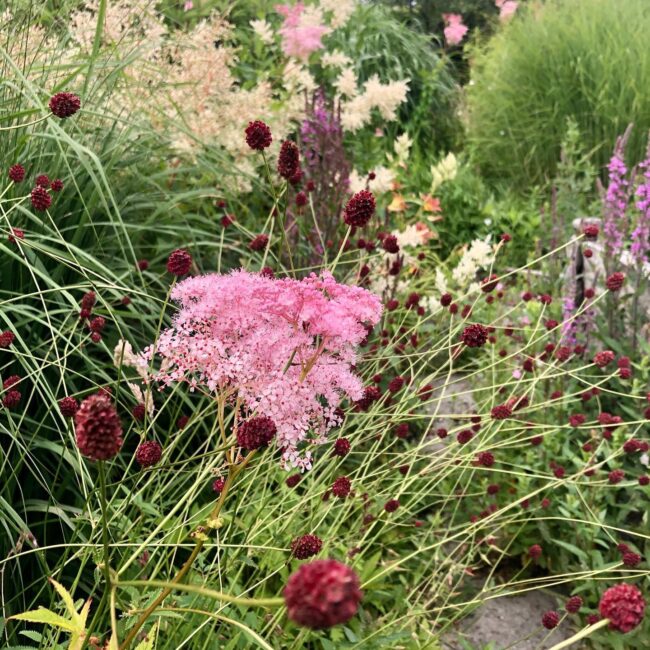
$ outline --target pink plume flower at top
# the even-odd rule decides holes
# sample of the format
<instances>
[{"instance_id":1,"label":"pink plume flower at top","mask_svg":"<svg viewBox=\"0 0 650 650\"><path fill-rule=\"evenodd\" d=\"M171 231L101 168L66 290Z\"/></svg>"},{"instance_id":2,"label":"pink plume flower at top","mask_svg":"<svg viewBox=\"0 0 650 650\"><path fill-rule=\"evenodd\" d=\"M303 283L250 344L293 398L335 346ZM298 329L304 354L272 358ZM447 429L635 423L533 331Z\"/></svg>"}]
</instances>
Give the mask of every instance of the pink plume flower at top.
<instances>
[{"instance_id":1,"label":"pink plume flower at top","mask_svg":"<svg viewBox=\"0 0 650 650\"><path fill-rule=\"evenodd\" d=\"M183 381L214 393L228 391L239 398L247 412L244 416L267 416L277 427L276 442L281 449L284 467L310 468L310 455L299 450L298 445L306 440L315 443L325 442L328 430L341 422L336 408L344 396L355 402L363 396L363 385L353 371L356 360L356 348L367 335L366 326L378 323L382 309L380 299L364 289L338 283L329 272L297 280L289 278L277 279L241 270L226 275L212 274L190 278L179 283L172 292L172 299L181 304L172 326L163 332L156 344L145 351L143 357L148 363L155 351L163 360L157 379L166 384Z\"/></svg>"},{"instance_id":2,"label":"pink plume flower at top","mask_svg":"<svg viewBox=\"0 0 650 650\"><path fill-rule=\"evenodd\" d=\"M468 30L468 27L462 23L462 16L459 14L445 14L442 15L446 25L444 29L444 35L446 40L449 45L458 45L463 39Z\"/></svg>"},{"instance_id":3,"label":"pink plume flower at top","mask_svg":"<svg viewBox=\"0 0 650 650\"><path fill-rule=\"evenodd\" d=\"M302 17L305 7L301 1L293 5L276 5L275 10L284 16L283 26L279 30L282 40L282 48L285 55L303 60L307 60L311 53L322 48L322 37L331 30L324 25L303 24Z\"/></svg>"},{"instance_id":4,"label":"pink plume flower at top","mask_svg":"<svg viewBox=\"0 0 650 650\"><path fill-rule=\"evenodd\" d=\"M516 12L518 8L518 2L514 0L495 0L495 4L500 10L499 17L501 21L505 21L509 19Z\"/></svg>"}]
</instances>

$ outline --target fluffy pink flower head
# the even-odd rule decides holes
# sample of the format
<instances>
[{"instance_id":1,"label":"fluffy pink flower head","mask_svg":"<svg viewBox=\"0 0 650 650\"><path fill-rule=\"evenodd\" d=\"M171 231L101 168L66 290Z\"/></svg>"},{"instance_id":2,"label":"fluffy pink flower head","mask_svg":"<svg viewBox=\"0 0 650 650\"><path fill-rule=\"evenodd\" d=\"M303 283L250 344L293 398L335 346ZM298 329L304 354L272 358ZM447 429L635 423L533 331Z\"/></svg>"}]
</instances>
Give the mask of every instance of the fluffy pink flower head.
<instances>
[{"instance_id":1,"label":"fluffy pink flower head","mask_svg":"<svg viewBox=\"0 0 650 650\"><path fill-rule=\"evenodd\" d=\"M345 396L356 402L364 396L363 385L352 369L356 361L356 348L367 335L366 327L377 324L381 314L381 301L365 289L337 283L329 271L317 276L313 274L301 280L268 277L242 270L226 275L212 274L186 279L174 288L171 298L181 304L171 327L164 331L154 346L145 351L144 358L148 363L155 348L163 363L157 378L166 384L183 381L214 393L228 391L239 398L245 411L244 416L268 417L277 425L276 443L283 452L283 462L286 467L310 468L310 455L297 450L300 442L324 443L328 430L340 423L341 417L336 408Z\"/></svg>"},{"instance_id":2,"label":"fluffy pink flower head","mask_svg":"<svg viewBox=\"0 0 650 650\"><path fill-rule=\"evenodd\" d=\"M443 14L443 19L446 25L444 29L444 35L448 45L458 45L463 39L468 30L468 27L462 23L462 16L459 14Z\"/></svg>"},{"instance_id":3,"label":"fluffy pink flower head","mask_svg":"<svg viewBox=\"0 0 650 650\"><path fill-rule=\"evenodd\" d=\"M284 22L279 32L282 37L282 49L285 55L306 61L311 53L322 48L322 37L331 30L325 25L314 25L304 20L304 14L305 6L301 1L292 6L286 5L276 5L275 10L285 17Z\"/></svg>"},{"instance_id":4,"label":"fluffy pink flower head","mask_svg":"<svg viewBox=\"0 0 650 650\"><path fill-rule=\"evenodd\" d=\"M506 21L514 15L518 8L518 2L514 0L495 0L495 4L500 10L499 19L502 21Z\"/></svg>"}]
</instances>

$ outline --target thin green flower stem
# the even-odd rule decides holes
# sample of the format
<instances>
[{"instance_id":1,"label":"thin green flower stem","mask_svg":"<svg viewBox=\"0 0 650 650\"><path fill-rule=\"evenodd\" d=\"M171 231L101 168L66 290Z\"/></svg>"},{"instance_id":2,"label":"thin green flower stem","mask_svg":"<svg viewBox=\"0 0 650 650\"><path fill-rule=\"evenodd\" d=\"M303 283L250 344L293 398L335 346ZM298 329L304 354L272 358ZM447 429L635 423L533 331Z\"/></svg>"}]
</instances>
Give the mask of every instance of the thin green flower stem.
<instances>
[{"instance_id":1,"label":"thin green flower stem","mask_svg":"<svg viewBox=\"0 0 650 650\"><path fill-rule=\"evenodd\" d=\"M569 647L579 641L589 636L594 632L608 625L610 621L607 619L602 619L596 623L585 628L571 637L559 643L552 646L549 650L560 650Z\"/></svg>"},{"instance_id":2,"label":"thin green flower stem","mask_svg":"<svg viewBox=\"0 0 650 650\"><path fill-rule=\"evenodd\" d=\"M221 601L240 605L261 606L280 606L284 604L284 598L265 598L259 599L243 598L223 593L215 590L207 589L198 585L186 584L179 584L174 581L169 582L157 580L136 580L132 581L119 581L116 586L118 587L148 587L161 588L166 591L170 592L173 590L196 594Z\"/></svg>"},{"instance_id":3,"label":"thin green flower stem","mask_svg":"<svg viewBox=\"0 0 650 650\"><path fill-rule=\"evenodd\" d=\"M31 122L15 125L8 127L0 127L0 131L8 131L31 126L35 125L47 119L52 115L49 112L48 114L35 120Z\"/></svg>"},{"instance_id":4,"label":"thin green flower stem","mask_svg":"<svg viewBox=\"0 0 650 650\"><path fill-rule=\"evenodd\" d=\"M147 581L118 582L117 585L147 586L158 586L164 589L161 593L141 615L130 630L119 650L125 650L130 647L138 632L146 622L150 616L171 592L174 589L185 589L186 585L178 585L189 571L205 543L203 539L198 539L192 552L186 561L171 582ZM217 518L222 508L228 493L236 476L242 471L254 455L256 451L251 451L239 466L231 465L223 489L215 506L208 519L212 520Z\"/></svg>"},{"instance_id":5,"label":"thin green flower stem","mask_svg":"<svg viewBox=\"0 0 650 650\"><path fill-rule=\"evenodd\" d=\"M336 257L332 264L332 266L330 270L333 275L338 263L342 253L348 240L352 230L352 226L348 226L344 239L340 246Z\"/></svg>"},{"instance_id":6,"label":"thin green flower stem","mask_svg":"<svg viewBox=\"0 0 650 650\"><path fill-rule=\"evenodd\" d=\"M261 151L267 177L274 201L274 208L277 212L278 215L283 214L278 219L280 227L281 242L280 249L280 258L281 256L282 250L286 245L292 276L296 275L292 257L291 248L287 239L285 226L286 224L286 210L288 202L288 191L286 194L284 211L280 211L279 206L279 201L280 197L276 194L267 157L264 150Z\"/></svg>"}]
</instances>

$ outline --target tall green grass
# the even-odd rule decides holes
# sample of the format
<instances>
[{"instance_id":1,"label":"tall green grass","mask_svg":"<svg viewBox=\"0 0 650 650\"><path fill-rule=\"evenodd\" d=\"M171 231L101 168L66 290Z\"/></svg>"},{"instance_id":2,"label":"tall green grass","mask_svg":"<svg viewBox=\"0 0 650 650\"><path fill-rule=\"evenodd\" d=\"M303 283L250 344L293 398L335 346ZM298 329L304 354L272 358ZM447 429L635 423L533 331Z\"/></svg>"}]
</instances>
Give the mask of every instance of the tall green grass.
<instances>
[{"instance_id":1,"label":"tall green grass","mask_svg":"<svg viewBox=\"0 0 650 650\"><path fill-rule=\"evenodd\" d=\"M547 182L555 173L567 119L575 120L586 151L594 150L594 162L601 167L606 163L616 139L631 122L636 127L629 143L629 155L638 160L644 149L650 121L650 50L647 37L650 27L650 14L646 0L549 0L533 3L518 15L482 48L474 51L472 81L467 90L469 112L468 137L474 158L485 175L496 180L508 179L524 191L530 184Z\"/></svg>"}]
</instances>

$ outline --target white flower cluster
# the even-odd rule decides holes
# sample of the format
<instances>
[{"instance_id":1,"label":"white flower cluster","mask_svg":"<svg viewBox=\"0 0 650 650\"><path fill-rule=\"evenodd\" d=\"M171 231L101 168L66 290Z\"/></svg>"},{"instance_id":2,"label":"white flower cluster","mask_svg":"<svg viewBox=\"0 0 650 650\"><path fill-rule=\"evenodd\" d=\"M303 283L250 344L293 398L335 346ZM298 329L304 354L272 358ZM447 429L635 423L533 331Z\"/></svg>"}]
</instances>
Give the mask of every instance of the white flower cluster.
<instances>
[{"instance_id":1,"label":"white flower cluster","mask_svg":"<svg viewBox=\"0 0 650 650\"><path fill-rule=\"evenodd\" d=\"M478 270L488 267L494 262L494 249L488 238L486 240L476 239L465 250L458 264L452 271L452 277L457 284L461 287L466 287L469 283L475 279Z\"/></svg>"},{"instance_id":2,"label":"white flower cluster","mask_svg":"<svg viewBox=\"0 0 650 650\"><path fill-rule=\"evenodd\" d=\"M373 169L375 177L370 181L367 175L361 175L355 170L352 171L349 178L349 189L352 194L356 193L367 188L376 195L384 194L392 189L395 178L394 172L390 169L383 166L379 166Z\"/></svg>"}]
</instances>

